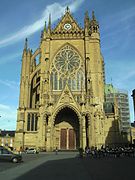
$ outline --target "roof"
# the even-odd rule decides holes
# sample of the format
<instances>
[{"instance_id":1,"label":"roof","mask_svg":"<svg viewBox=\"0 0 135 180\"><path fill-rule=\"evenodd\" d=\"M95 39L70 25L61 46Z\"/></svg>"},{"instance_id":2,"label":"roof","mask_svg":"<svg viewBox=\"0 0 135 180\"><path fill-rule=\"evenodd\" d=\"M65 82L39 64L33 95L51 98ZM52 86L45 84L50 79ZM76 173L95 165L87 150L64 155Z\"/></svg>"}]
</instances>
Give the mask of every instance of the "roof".
<instances>
[{"instance_id":1,"label":"roof","mask_svg":"<svg viewBox=\"0 0 135 180\"><path fill-rule=\"evenodd\" d=\"M65 13L62 17L58 24L57 25L52 32L53 33L63 33L61 32L65 33L73 31L76 32L80 32L81 34L82 30L80 26L79 26L71 14L69 8L68 8ZM72 29L68 29L69 27L70 26L71 26L70 28ZM67 25L68 27L66 28Z\"/></svg>"},{"instance_id":2,"label":"roof","mask_svg":"<svg viewBox=\"0 0 135 180\"><path fill-rule=\"evenodd\" d=\"M15 135L15 131L10 131L4 130L0 130L0 137L11 136L9 137L14 137Z\"/></svg>"}]
</instances>

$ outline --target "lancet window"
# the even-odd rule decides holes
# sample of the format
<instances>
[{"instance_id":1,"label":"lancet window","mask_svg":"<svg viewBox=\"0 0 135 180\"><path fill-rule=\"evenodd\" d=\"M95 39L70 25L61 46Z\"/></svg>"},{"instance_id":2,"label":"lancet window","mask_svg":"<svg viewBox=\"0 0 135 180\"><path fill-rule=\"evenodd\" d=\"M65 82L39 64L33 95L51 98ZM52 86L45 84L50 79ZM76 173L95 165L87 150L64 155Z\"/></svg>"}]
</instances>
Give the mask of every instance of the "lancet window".
<instances>
[{"instance_id":1,"label":"lancet window","mask_svg":"<svg viewBox=\"0 0 135 180\"><path fill-rule=\"evenodd\" d=\"M28 113L27 118L27 131L37 131L38 120L38 116L37 113Z\"/></svg>"},{"instance_id":2,"label":"lancet window","mask_svg":"<svg viewBox=\"0 0 135 180\"><path fill-rule=\"evenodd\" d=\"M33 78L31 82L31 87L30 102L30 108L35 108L39 105L40 95L40 71L36 72L36 73Z\"/></svg>"}]
</instances>

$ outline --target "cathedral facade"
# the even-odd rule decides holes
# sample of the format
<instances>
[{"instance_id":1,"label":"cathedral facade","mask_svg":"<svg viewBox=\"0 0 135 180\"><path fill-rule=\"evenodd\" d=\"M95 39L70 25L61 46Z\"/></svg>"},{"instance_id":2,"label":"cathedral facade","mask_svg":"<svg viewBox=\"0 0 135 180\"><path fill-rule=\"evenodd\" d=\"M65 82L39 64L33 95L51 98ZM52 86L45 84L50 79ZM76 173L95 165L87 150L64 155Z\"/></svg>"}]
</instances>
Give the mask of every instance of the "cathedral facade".
<instances>
[{"instance_id":1,"label":"cathedral facade","mask_svg":"<svg viewBox=\"0 0 135 180\"><path fill-rule=\"evenodd\" d=\"M104 104L104 87L105 83L104 62L101 52L100 45L100 40L99 25L95 17L94 12L92 12L92 17L90 20L88 13L85 14L84 21L84 28L80 27L73 17L68 7L55 28L51 28L51 17L49 16L48 26L45 22L44 29L41 34L41 41L38 49L34 52L27 47L27 38L26 40L22 58L22 67L20 85L20 93L17 120L17 125L15 139L15 144L16 148L23 147L34 147L51 151L57 148L63 150L73 150L80 147L84 148L87 146L101 147L101 145L118 142L119 124L117 107L113 107L111 112L105 112Z\"/></svg>"}]
</instances>

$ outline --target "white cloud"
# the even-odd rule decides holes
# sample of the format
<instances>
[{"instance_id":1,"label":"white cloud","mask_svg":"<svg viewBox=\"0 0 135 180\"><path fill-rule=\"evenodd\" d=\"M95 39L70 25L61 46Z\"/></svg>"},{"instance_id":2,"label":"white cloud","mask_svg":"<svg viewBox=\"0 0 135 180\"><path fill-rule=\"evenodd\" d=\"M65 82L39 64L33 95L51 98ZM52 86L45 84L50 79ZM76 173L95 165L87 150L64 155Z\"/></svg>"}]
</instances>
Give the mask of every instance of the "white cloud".
<instances>
[{"instance_id":1,"label":"white cloud","mask_svg":"<svg viewBox=\"0 0 135 180\"><path fill-rule=\"evenodd\" d=\"M128 24L129 26L130 20L131 19L135 17L135 6L133 7L132 7L128 9L123 9L122 11L118 11L116 14L116 11L114 15L114 13L108 16L104 16L102 21L102 25L104 29L105 32L111 30L112 28L116 28L115 31L122 31L120 30L121 28L121 24L122 24L126 25L122 27L125 29L127 29ZM110 22L108 26L108 21Z\"/></svg>"},{"instance_id":2,"label":"white cloud","mask_svg":"<svg viewBox=\"0 0 135 180\"><path fill-rule=\"evenodd\" d=\"M129 80L130 78L134 78L135 76L135 70L131 71L129 71L125 76L123 79L124 80Z\"/></svg>"},{"instance_id":3,"label":"white cloud","mask_svg":"<svg viewBox=\"0 0 135 180\"><path fill-rule=\"evenodd\" d=\"M17 53L19 52L12 54L8 55L0 56L0 65L3 64L8 63L6 62L11 62L12 59L12 61L17 60L15 59L20 57L21 60L21 57L22 53Z\"/></svg>"},{"instance_id":4,"label":"white cloud","mask_svg":"<svg viewBox=\"0 0 135 180\"><path fill-rule=\"evenodd\" d=\"M4 104L0 104L0 117L1 115L0 120L0 129L13 130L15 130L16 126L17 112L17 108L12 106L9 106Z\"/></svg>"},{"instance_id":5,"label":"white cloud","mask_svg":"<svg viewBox=\"0 0 135 180\"><path fill-rule=\"evenodd\" d=\"M10 109L9 106L2 104L0 104L0 110L6 110Z\"/></svg>"},{"instance_id":6,"label":"white cloud","mask_svg":"<svg viewBox=\"0 0 135 180\"><path fill-rule=\"evenodd\" d=\"M109 51L115 48L119 48L119 44L121 44L120 49L126 50L131 44L132 41L133 43L134 36L134 32L135 24L133 23L135 19L135 6L127 9L124 9L114 14L109 16L105 16L103 20L102 21L102 27L103 27L101 32L102 36L101 37L102 41L106 43L105 48L102 50ZM110 22L109 24L108 26L108 22ZM123 38L124 36L124 40L123 42ZM109 41L107 40L110 39Z\"/></svg>"},{"instance_id":7,"label":"white cloud","mask_svg":"<svg viewBox=\"0 0 135 180\"><path fill-rule=\"evenodd\" d=\"M7 86L12 89L18 89L19 87L19 82L12 81L6 80L2 81L4 80L0 80L0 84Z\"/></svg>"},{"instance_id":8,"label":"white cloud","mask_svg":"<svg viewBox=\"0 0 135 180\"><path fill-rule=\"evenodd\" d=\"M70 8L72 12L75 12L85 0L81 0L77 1L79 0L74 0L74 2L69 5Z\"/></svg>"},{"instance_id":9,"label":"white cloud","mask_svg":"<svg viewBox=\"0 0 135 180\"><path fill-rule=\"evenodd\" d=\"M106 68L107 78L111 76L113 76L113 78L117 84L122 85L120 86L125 86L129 83L133 82L133 78L135 77L135 72L134 68L135 66L135 62L133 58L129 58L125 57L120 59L118 58L117 58L106 61ZM131 89L131 86L130 87Z\"/></svg>"},{"instance_id":10,"label":"white cloud","mask_svg":"<svg viewBox=\"0 0 135 180\"><path fill-rule=\"evenodd\" d=\"M54 3L52 4L47 6L43 12L41 18L32 24L24 27L20 30L16 32L10 36L4 39L0 40L0 47L8 46L8 45L16 42L31 35L36 32L42 28L43 28L45 20L47 21L48 19L49 14L52 14L52 22L56 21L64 12L67 4L66 5L64 4ZM81 1L75 0L68 4L71 8L72 12L75 12L84 1L85 0L79 0Z\"/></svg>"},{"instance_id":11,"label":"white cloud","mask_svg":"<svg viewBox=\"0 0 135 180\"><path fill-rule=\"evenodd\" d=\"M129 20L130 19L134 17L135 17L135 6L133 7L132 7L129 9L124 10L120 12L117 14L115 15L120 18L117 19L121 18L120 19L121 22L126 22L124 21L128 22Z\"/></svg>"}]
</instances>

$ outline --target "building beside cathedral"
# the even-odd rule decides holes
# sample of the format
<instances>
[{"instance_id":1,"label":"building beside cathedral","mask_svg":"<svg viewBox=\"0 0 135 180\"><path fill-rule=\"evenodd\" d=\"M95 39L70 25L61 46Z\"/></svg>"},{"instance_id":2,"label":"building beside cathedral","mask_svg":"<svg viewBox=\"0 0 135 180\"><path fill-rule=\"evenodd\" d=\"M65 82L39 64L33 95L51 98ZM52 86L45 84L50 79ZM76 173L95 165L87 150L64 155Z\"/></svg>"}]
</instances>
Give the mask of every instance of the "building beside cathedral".
<instances>
[{"instance_id":1,"label":"building beside cathedral","mask_svg":"<svg viewBox=\"0 0 135 180\"><path fill-rule=\"evenodd\" d=\"M105 87L105 101L107 102L114 103L114 102L116 98L119 110L119 117L120 121L119 122L119 126L120 132L122 132L130 134L130 129L131 125L130 122L130 116L129 105L128 92L125 90L121 90L116 88L111 84L106 84Z\"/></svg>"},{"instance_id":2,"label":"building beside cathedral","mask_svg":"<svg viewBox=\"0 0 135 180\"><path fill-rule=\"evenodd\" d=\"M117 103L119 111L119 130L121 134L121 138L122 136L125 137L126 135L126 138L123 138L123 143L125 140L125 144L127 140L131 141L131 129L130 116L129 105L128 92L125 90L118 89L116 88L111 84L106 84L105 87L105 101L106 103L110 102L108 103L113 103L113 105L116 100L117 102Z\"/></svg>"},{"instance_id":3,"label":"building beside cathedral","mask_svg":"<svg viewBox=\"0 0 135 180\"><path fill-rule=\"evenodd\" d=\"M134 111L134 118L135 116L135 88L132 92L132 95L131 96L133 97L133 101ZM134 119L135 121L135 118Z\"/></svg>"},{"instance_id":4,"label":"building beside cathedral","mask_svg":"<svg viewBox=\"0 0 135 180\"><path fill-rule=\"evenodd\" d=\"M97 21L93 12L90 20L88 13L85 14L84 21L84 28L80 27L73 17L68 7L54 30L51 26L51 17L49 16L48 26L45 25L41 35L41 41L39 46L35 52L28 48L27 38L26 40L22 58L22 65L20 85L20 92L15 141L15 147L18 148L34 147L51 151L56 148L63 150L72 150L80 147L84 148L87 146L101 147L101 145L120 143L119 120L119 114L117 104L116 102L115 105L105 103L104 92L105 81L104 64L104 60L101 53L100 42L99 24Z\"/></svg>"}]
</instances>

